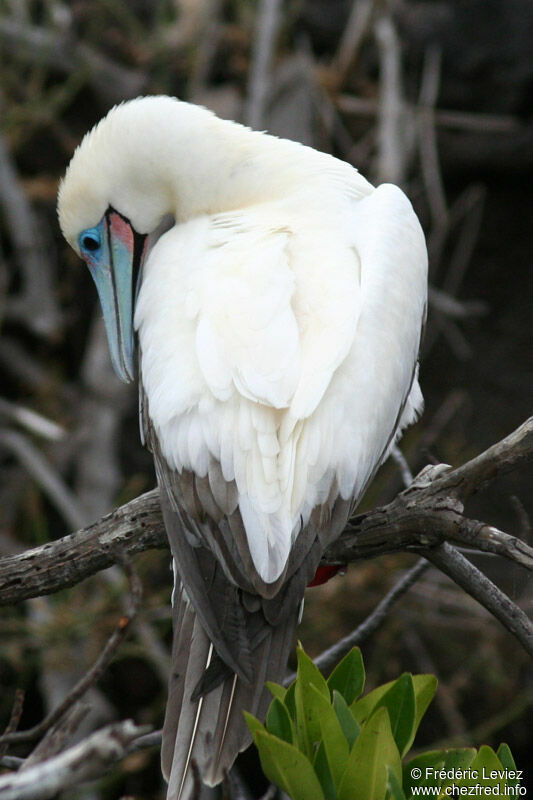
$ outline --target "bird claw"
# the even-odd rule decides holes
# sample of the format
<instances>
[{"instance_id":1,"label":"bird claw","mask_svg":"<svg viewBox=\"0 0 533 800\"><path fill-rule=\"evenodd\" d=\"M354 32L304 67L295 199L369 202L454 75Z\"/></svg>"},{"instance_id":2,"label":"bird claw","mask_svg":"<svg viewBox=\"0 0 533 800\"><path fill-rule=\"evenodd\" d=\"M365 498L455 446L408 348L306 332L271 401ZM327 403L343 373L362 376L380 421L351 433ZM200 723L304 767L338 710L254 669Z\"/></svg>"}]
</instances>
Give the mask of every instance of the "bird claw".
<instances>
[{"instance_id":1,"label":"bird claw","mask_svg":"<svg viewBox=\"0 0 533 800\"><path fill-rule=\"evenodd\" d=\"M410 486L401 494L405 494L414 490L419 489L427 488L437 479L452 468L451 465L445 464L430 465L425 466L414 478Z\"/></svg>"}]
</instances>

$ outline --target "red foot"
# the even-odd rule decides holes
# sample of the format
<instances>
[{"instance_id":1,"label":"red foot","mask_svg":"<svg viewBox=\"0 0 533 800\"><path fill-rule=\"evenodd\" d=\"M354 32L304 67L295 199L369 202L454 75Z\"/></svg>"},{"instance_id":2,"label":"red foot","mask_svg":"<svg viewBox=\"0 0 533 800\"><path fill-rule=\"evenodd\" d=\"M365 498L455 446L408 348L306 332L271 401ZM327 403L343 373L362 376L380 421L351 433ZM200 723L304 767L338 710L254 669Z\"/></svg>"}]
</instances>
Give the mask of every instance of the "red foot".
<instances>
[{"instance_id":1,"label":"red foot","mask_svg":"<svg viewBox=\"0 0 533 800\"><path fill-rule=\"evenodd\" d=\"M332 566L323 566L318 568L312 581L308 583L308 587L318 586L325 583L333 577L339 572L344 570L346 566L340 565L335 566L331 565Z\"/></svg>"}]
</instances>

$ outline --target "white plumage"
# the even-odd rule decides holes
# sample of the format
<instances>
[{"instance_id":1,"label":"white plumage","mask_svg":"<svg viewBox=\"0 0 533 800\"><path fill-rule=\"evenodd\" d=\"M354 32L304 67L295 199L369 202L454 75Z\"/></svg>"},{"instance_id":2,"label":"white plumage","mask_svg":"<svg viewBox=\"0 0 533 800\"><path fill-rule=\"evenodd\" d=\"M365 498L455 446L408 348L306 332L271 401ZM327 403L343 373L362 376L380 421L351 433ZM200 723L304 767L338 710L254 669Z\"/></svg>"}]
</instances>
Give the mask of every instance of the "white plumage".
<instances>
[{"instance_id":1,"label":"white plumage","mask_svg":"<svg viewBox=\"0 0 533 800\"><path fill-rule=\"evenodd\" d=\"M304 547L317 562L316 537L324 544L333 535L322 531L335 516L337 497L346 502L333 534L339 533L349 511L403 429L423 407L416 366L426 302L427 260L424 237L410 203L399 188L387 184L375 189L352 167L326 154L218 119L206 110L164 97L151 97L117 107L85 138L72 161L60 191L59 214L65 238L86 258L79 235L99 225L111 207L139 234L153 234L165 216L172 213L176 223L151 244L144 263L134 320L141 352L140 374L152 444L159 453L158 474L190 545L210 548L229 581L266 599L291 583L297 558L291 554L309 526L315 526ZM213 532L206 534L202 513L228 535L223 520L237 519L243 526L251 561L237 535L230 557ZM189 473L197 483L193 500L174 484ZM203 741L199 763L214 757ZM293 617L299 597L287 604ZM221 777L211 763L212 780ZM204 618L201 625L214 637Z\"/></svg>"}]
</instances>

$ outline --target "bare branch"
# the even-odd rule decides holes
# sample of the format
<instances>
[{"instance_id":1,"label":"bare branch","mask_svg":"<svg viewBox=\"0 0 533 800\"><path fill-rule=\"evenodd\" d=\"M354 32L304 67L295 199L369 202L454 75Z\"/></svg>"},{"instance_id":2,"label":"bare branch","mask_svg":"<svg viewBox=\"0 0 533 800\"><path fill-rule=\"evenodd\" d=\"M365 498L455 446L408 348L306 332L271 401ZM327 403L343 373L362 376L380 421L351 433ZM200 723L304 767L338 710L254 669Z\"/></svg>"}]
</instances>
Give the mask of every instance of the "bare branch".
<instances>
[{"instance_id":1,"label":"bare branch","mask_svg":"<svg viewBox=\"0 0 533 800\"><path fill-rule=\"evenodd\" d=\"M256 27L256 33L252 58L248 91L248 101L245 115L246 123L254 129L261 129L264 125L264 119L270 84L270 78L271 66L279 28L281 21L281 0L261 0L257 14Z\"/></svg>"},{"instance_id":2,"label":"bare branch","mask_svg":"<svg viewBox=\"0 0 533 800\"><path fill-rule=\"evenodd\" d=\"M9 721L4 733L0 739L0 761L7 750L7 743L2 741L4 737L16 731L18 727L22 714L23 710L25 695L24 690L16 689L15 697Z\"/></svg>"},{"instance_id":3,"label":"bare branch","mask_svg":"<svg viewBox=\"0 0 533 800\"><path fill-rule=\"evenodd\" d=\"M363 41L368 32L376 0L354 0L351 11L342 35L332 67L336 85L339 90L343 84L355 61Z\"/></svg>"},{"instance_id":4,"label":"bare branch","mask_svg":"<svg viewBox=\"0 0 533 800\"><path fill-rule=\"evenodd\" d=\"M152 490L121 507L92 525L75 533L20 554L18 561L9 556L0 559L0 605L6 605L43 594L49 594L77 584L82 580L116 563L119 550L130 556L148 549L168 547L160 508L158 490Z\"/></svg>"},{"instance_id":5,"label":"bare branch","mask_svg":"<svg viewBox=\"0 0 533 800\"><path fill-rule=\"evenodd\" d=\"M483 484L509 471L533 456L533 416L510 435L461 467L453 470L445 465L426 467L415 479L414 483L387 505L357 516L351 520L342 536L327 549L322 564L342 564L386 553L409 550L421 552L429 559L431 549L448 542L498 554L533 571L533 549L524 542L485 523L463 516L463 502ZM29 597L50 593L74 584L115 562L119 551L132 554L151 548L167 546L157 494L155 490L127 504L88 528L22 554L0 558L0 605L18 602ZM499 619L506 619L510 630L518 636L525 631L524 625L517 626L511 617L516 617L513 603L503 602ZM492 609L494 593L490 585L477 581L472 593L477 600L486 595L486 606ZM527 636L520 641L528 648ZM461 585L468 590L466 581L461 578Z\"/></svg>"},{"instance_id":6,"label":"bare branch","mask_svg":"<svg viewBox=\"0 0 533 800\"><path fill-rule=\"evenodd\" d=\"M81 723L91 710L91 706L85 701L77 701L74 705L65 712L47 731L44 736L21 766L21 769L26 770L37 764L42 762L56 755L64 749L70 738L78 729Z\"/></svg>"},{"instance_id":7,"label":"bare branch","mask_svg":"<svg viewBox=\"0 0 533 800\"><path fill-rule=\"evenodd\" d=\"M377 177L378 183L387 182L402 184L405 178L406 161L409 149L408 143L409 123L404 103L401 76L400 42L392 20L389 16L382 16L376 21L375 32L380 61L380 100L378 116L378 154Z\"/></svg>"},{"instance_id":8,"label":"bare branch","mask_svg":"<svg viewBox=\"0 0 533 800\"><path fill-rule=\"evenodd\" d=\"M437 47L431 47L426 53L420 97L420 108L418 116L418 136L421 160L421 169L426 187L428 200L433 222L433 226L438 235L439 242L444 235L448 220L448 210L440 167L436 137L434 108L436 104L440 83L441 52Z\"/></svg>"},{"instance_id":9,"label":"bare branch","mask_svg":"<svg viewBox=\"0 0 533 800\"><path fill-rule=\"evenodd\" d=\"M438 127L486 133L511 133L519 131L523 126L516 116L481 113L476 112L435 109L434 114L435 123ZM335 103L340 111L349 115L368 117L374 117L378 114L379 103L375 99L346 94L340 94L335 99Z\"/></svg>"},{"instance_id":10,"label":"bare branch","mask_svg":"<svg viewBox=\"0 0 533 800\"><path fill-rule=\"evenodd\" d=\"M376 632L385 620L391 608L411 587L424 573L429 568L429 563L424 557L417 561L415 565L405 573L379 603L367 618L353 631L330 648L322 653L314 660L317 667L323 672L327 672L353 647L360 644ZM295 678L293 674L286 682L290 683Z\"/></svg>"},{"instance_id":11,"label":"bare branch","mask_svg":"<svg viewBox=\"0 0 533 800\"><path fill-rule=\"evenodd\" d=\"M9 401L0 397L0 415L17 423L29 431L48 440L54 441L58 441L66 436L66 430L55 422L34 411L31 409Z\"/></svg>"},{"instance_id":12,"label":"bare branch","mask_svg":"<svg viewBox=\"0 0 533 800\"><path fill-rule=\"evenodd\" d=\"M20 59L24 58L32 62L46 63L49 68L57 69L70 75L75 72L82 76L85 71L89 83L109 105L139 95L146 84L146 76L141 71L127 68L103 55L90 46L81 41L77 41L63 32L52 31L21 23L10 18L0 19L0 40L4 45L6 51L14 53Z\"/></svg>"},{"instance_id":13,"label":"bare branch","mask_svg":"<svg viewBox=\"0 0 533 800\"><path fill-rule=\"evenodd\" d=\"M483 452L478 456L452 471L442 478L442 483L438 486L438 491L452 491L464 501L480 488L484 484L514 469L517 464L533 459L533 415L509 435Z\"/></svg>"},{"instance_id":14,"label":"bare branch","mask_svg":"<svg viewBox=\"0 0 533 800\"><path fill-rule=\"evenodd\" d=\"M412 483L414 478L409 465L402 451L398 445L394 444L391 450L391 456L398 466L404 486L407 487Z\"/></svg>"},{"instance_id":15,"label":"bare branch","mask_svg":"<svg viewBox=\"0 0 533 800\"><path fill-rule=\"evenodd\" d=\"M439 311L448 316L458 319L470 318L476 316L481 316L487 314L489 310L488 306L485 302L477 300L467 301L460 301L449 294L439 289L429 286L429 301L432 306Z\"/></svg>"},{"instance_id":16,"label":"bare branch","mask_svg":"<svg viewBox=\"0 0 533 800\"><path fill-rule=\"evenodd\" d=\"M12 744L35 740L39 738L64 716L66 712L70 709L101 676L124 638L137 614L142 595L142 586L132 567L120 554L118 557L128 574L131 589L129 597L130 603L128 614L121 617L113 633L92 667L88 670L69 693L62 703L43 719L40 723L29 729L18 732L7 732L0 737L0 746L7 743Z\"/></svg>"},{"instance_id":17,"label":"bare branch","mask_svg":"<svg viewBox=\"0 0 533 800\"><path fill-rule=\"evenodd\" d=\"M420 551L429 560L443 572L448 575L469 594L476 599L500 621L521 643L530 655L533 655L533 626L524 612L516 605L494 584L464 556L444 541L439 547Z\"/></svg>"},{"instance_id":18,"label":"bare branch","mask_svg":"<svg viewBox=\"0 0 533 800\"><path fill-rule=\"evenodd\" d=\"M0 446L9 450L29 472L61 514L69 526L76 527L84 525L87 521L87 517L80 505L76 497L50 462L28 437L21 433L10 429L0 428Z\"/></svg>"},{"instance_id":19,"label":"bare branch","mask_svg":"<svg viewBox=\"0 0 533 800\"><path fill-rule=\"evenodd\" d=\"M55 796L58 792L92 779L100 778L107 768L126 756L128 745L136 738L147 731L147 726L137 727L130 719L122 722L110 725L97 731L84 740L54 757L27 769L0 777L0 793L3 800L46 800Z\"/></svg>"},{"instance_id":20,"label":"bare branch","mask_svg":"<svg viewBox=\"0 0 533 800\"><path fill-rule=\"evenodd\" d=\"M17 172L3 137L0 135L0 208L3 212L13 248L14 256L23 278L21 294L9 299L6 309L6 316L21 320L33 331L47 336L57 331L60 324L60 315L53 289L52 265L47 253L49 248L43 246L41 226L19 182Z\"/></svg>"}]
</instances>

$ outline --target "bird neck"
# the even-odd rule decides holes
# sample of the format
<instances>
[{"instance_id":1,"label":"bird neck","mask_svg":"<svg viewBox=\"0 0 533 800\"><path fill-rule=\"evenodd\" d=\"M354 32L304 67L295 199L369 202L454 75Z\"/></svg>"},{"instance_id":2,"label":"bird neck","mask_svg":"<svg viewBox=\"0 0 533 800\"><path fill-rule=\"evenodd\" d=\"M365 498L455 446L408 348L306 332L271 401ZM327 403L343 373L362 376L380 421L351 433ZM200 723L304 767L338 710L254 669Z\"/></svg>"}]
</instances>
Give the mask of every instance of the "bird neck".
<instances>
[{"instance_id":1,"label":"bird neck","mask_svg":"<svg viewBox=\"0 0 533 800\"><path fill-rule=\"evenodd\" d=\"M353 168L333 157L297 143L252 131L239 124L218 118L205 109L166 97L146 97L117 106L84 139L72 160L59 192L59 218L64 235L76 250L79 232L100 222L109 205L128 218L135 230L142 234L152 233L170 213L179 223L203 214L215 214L281 199L299 207L301 194L314 196L322 207L338 185L353 194L366 194L371 187ZM311 182L313 193L306 192Z\"/></svg>"},{"instance_id":2,"label":"bird neck","mask_svg":"<svg viewBox=\"0 0 533 800\"><path fill-rule=\"evenodd\" d=\"M134 179L139 188L138 199L145 213L149 199L158 205L165 199L165 213L172 213L178 221L183 221L202 214L213 214L285 197L305 180L306 175L317 171L318 164L329 157L295 143L252 131L237 123L219 119L204 109L175 101L170 107L170 112L160 126L155 119L150 120L150 130L136 132L139 151L135 158L136 165Z\"/></svg>"}]
</instances>

